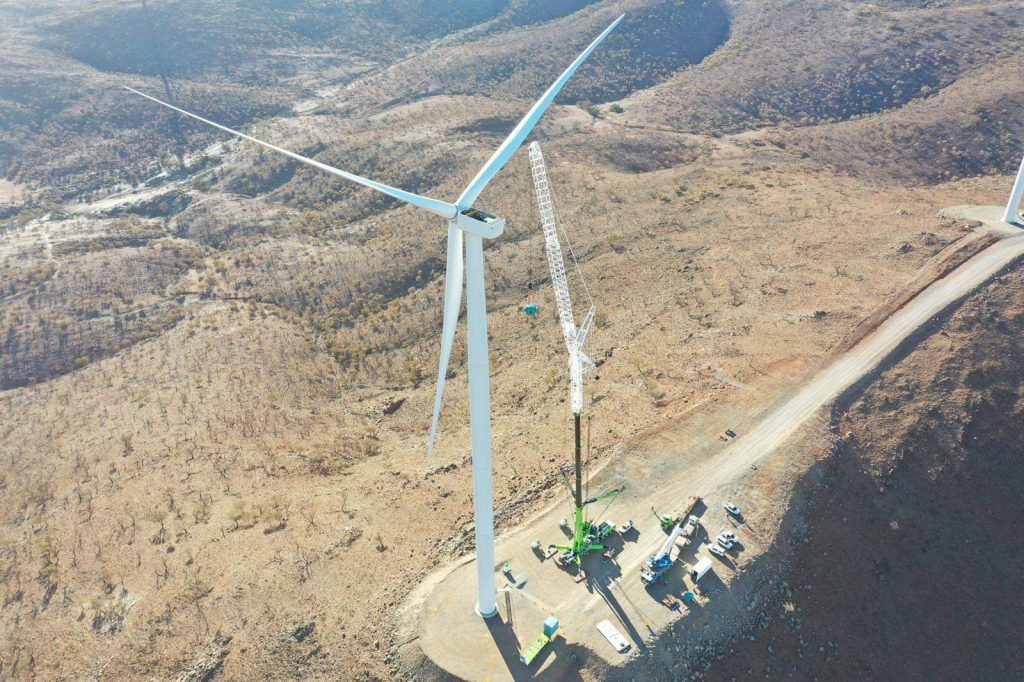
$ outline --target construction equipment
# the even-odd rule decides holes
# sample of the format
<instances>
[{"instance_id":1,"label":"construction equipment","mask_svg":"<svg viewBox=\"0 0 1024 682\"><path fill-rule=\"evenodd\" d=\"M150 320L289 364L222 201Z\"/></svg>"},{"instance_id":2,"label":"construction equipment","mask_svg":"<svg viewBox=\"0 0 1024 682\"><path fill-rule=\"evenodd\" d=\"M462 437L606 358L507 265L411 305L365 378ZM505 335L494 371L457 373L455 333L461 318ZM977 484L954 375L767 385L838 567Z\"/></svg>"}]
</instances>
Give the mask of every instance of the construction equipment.
<instances>
[{"instance_id":1,"label":"construction equipment","mask_svg":"<svg viewBox=\"0 0 1024 682\"><path fill-rule=\"evenodd\" d=\"M701 496L691 496L683 507L672 513L668 514L659 514L652 506L652 511L658 519L663 529L667 532L689 516L692 511L701 500Z\"/></svg>"},{"instance_id":2,"label":"construction equipment","mask_svg":"<svg viewBox=\"0 0 1024 682\"><path fill-rule=\"evenodd\" d=\"M619 495L622 487L589 499L583 500L582 449L582 435L583 383L584 375L594 369L595 365L583 351L583 346L595 320L596 309L592 302L581 326L576 328L564 258L558 235L558 225L544 158L537 141L529 146L530 161L545 242L545 248L563 336L568 353L569 367L570 399L573 416L575 452L574 464L575 486L570 481L563 470L562 477L574 501L574 521L572 546L550 545L549 549L560 549L559 563L580 565L583 556L589 551L606 549L600 542L615 528L610 523L597 523L584 518L584 510L587 505Z\"/></svg>"},{"instance_id":3,"label":"construction equipment","mask_svg":"<svg viewBox=\"0 0 1024 682\"><path fill-rule=\"evenodd\" d=\"M524 649L520 656L520 661L525 665L530 665L550 642L553 638L559 627L559 620L554 616L550 616L545 620L543 632Z\"/></svg>"},{"instance_id":4,"label":"construction equipment","mask_svg":"<svg viewBox=\"0 0 1024 682\"><path fill-rule=\"evenodd\" d=\"M585 554L591 551L607 549L601 542L615 529L613 525L606 522L596 523L585 518L585 508L589 505L616 496L622 492L623 488L617 488L598 496L583 500L582 497L580 469L581 465L579 448L577 448L576 470L577 474L577 488L573 487L564 471L560 472L564 482L575 502L573 535L572 544L566 546L554 544L549 545L549 550L561 550L562 554L556 558L561 565L580 565Z\"/></svg>"},{"instance_id":5,"label":"construction equipment","mask_svg":"<svg viewBox=\"0 0 1024 682\"><path fill-rule=\"evenodd\" d=\"M535 293L532 284L528 290L527 301L523 308L524 314L529 318L535 318L540 312L535 300Z\"/></svg>"},{"instance_id":6,"label":"construction equipment","mask_svg":"<svg viewBox=\"0 0 1024 682\"><path fill-rule=\"evenodd\" d=\"M684 524L681 520L675 526L658 553L652 555L641 569L641 580L643 584L649 586L657 582L661 577L673 564L672 551L676 541L682 533Z\"/></svg>"},{"instance_id":7,"label":"construction equipment","mask_svg":"<svg viewBox=\"0 0 1024 682\"><path fill-rule=\"evenodd\" d=\"M711 560L707 557L702 557L697 564L692 567L690 572L690 576L694 583L695 584L711 570L712 566Z\"/></svg>"},{"instance_id":8,"label":"construction equipment","mask_svg":"<svg viewBox=\"0 0 1024 682\"><path fill-rule=\"evenodd\" d=\"M690 515L684 524L683 528L682 537L687 539L691 538L700 524L698 516Z\"/></svg>"},{"instance_id":9,"label":"construction equipment","mask_svg":"<svg viewBox=\"0 0 1024 682\"><path fill-rule=\"evenodd\" d=\"M576 328L564 258L557 232L558 225L544 158L538 143L534 141L528 148L537 201L542 221L542 228L545 240L545 249L562 330L569 357L570 387L570 398L578 436L580 417L583 405L583 377L585 373L594 369L594 364L582 349L596 317L596 307L592 304L580 327Z\"/></svg>"}]
</instances>

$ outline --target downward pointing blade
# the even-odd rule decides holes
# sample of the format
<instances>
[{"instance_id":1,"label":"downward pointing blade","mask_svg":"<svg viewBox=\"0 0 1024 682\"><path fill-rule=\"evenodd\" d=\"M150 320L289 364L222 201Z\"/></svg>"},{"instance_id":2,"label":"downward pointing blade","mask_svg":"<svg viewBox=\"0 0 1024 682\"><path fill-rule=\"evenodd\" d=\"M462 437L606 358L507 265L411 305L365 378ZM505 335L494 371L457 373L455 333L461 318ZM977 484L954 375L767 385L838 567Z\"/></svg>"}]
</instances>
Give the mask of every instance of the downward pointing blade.
<instances>
[{"instance_id":1,"label":"downward pointing blade","mask_svg":"<svg viewBox=\"0 0 1024 682\"><path fill-rule=\"evenodd\" d=\"M549 88L514 129L470 184L456 203L461 207L470 207L493 178L516 152L560 91L580 66L618 25L626 15L621 15L591 43Z\"/></svg>"},{"instance_id":2,"label":"downward pointing blade","mask_svg":"<svg viewBox=\"0 0 1024 682\"><path fill-rule=\"evenodd\" d=\"M439 361L438 378L433 417L428 444L427 455L431 455L435 444L446 376L462 301L464 271L463 232L450 223L448 230L447 262L441 351Z\"/></svg>"},{"instance_id":3,"label":"downward pointing blade","mask_svg":"<svg viewBox=\"0 0 1024 682\"><path fill-rule=\"evenodd\" d=\"M126 90L196 120L294 159L303 163L354 182L392 197L419 207L450 220L457 215L457 207L449 203L412 193L347 172L260 140L209 120L126 86L122 86Z\"/></svg>"}]
</instances>

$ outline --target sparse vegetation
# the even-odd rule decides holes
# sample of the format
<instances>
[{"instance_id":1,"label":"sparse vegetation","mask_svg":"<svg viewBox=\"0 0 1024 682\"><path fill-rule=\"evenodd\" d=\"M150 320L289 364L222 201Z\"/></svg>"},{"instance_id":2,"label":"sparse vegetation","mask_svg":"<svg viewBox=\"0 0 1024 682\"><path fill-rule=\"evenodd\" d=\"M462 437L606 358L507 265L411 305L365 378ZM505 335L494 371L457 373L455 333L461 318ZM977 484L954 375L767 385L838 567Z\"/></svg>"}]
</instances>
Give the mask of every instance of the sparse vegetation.
<instances>
[{"instance_id":1,"label":"sparse vegetation","mask_svg":"<svg viewBox=\"0 0 1024 682\"><path fill-rule=\"evenodd\" d=\"M52 534L48 533L37 538L35 543L41 562L41 566L38 573L39 580L45 584L51 586L56 585L58 579L60 564L59 566L58 554L55 537Z\"/></svg>"},{"instance_id":2,"label":"sparse vegetation","mask_svg":"<svg viewBox=\"0 0 1024 682\"><path fill-rule=\"evenodd\" d=\"M52 2L43 10L20 0L0 14L20 17L0 61L0 273L0 678L187 678L189 660L228 679L331 678L344 650L347 669L390 680L391 615L427 570L471 549L465 340L457 335L435 462L423 459L434 389L446 243L436 221L354 186L182 121L113 87L122 81L156 94L163 90L139 4ZM548 157L560 215L596 302L593 461L649 436L709 401L723 405L738 395L726 375L762 398L810 370L944 246L963 235L965 225L932 217L949 196L1003 196L1003 178L948 179L1006 170L1003 149L1018 146L1019 57L1005 50L1012 8L888 2L876 7L787 2L741 3L591 0L322 3L202 2L190 17L151 2L173 98L205 115L353 172L438 197L453 197L570 56L624 7L629 21L573 82L536 131ZM514 524L554 498L556 468L565 454L566 369L526 160L520 153L482 197L480 206L509 219L505 234L486 250L495 427L496 506L501 524ZM530 282L543 313L528 323L520 311ZM998 36L984 51L975 46L980 33ZM423 25L411 31L407 18L413 6Z\"/></svg>"},{"instance_id":3,"label":"sparse vegetation","mask_svg":"<svg viewBox=\"0 0 1024 682\"><path fill-rule=\"evenodd\" d=\"M92 615L91 620L92 629L105 635L114 635L120 630L127 615L129 607L124 599L106 593L92 597L87 606Z\"/></svg>"},{"instance_id":4,"label":"sparse vegetation","mask_svg":"<svg viewBox=\"0 0 1024 682\"><path fill-rule=\"evenodd\" d=\"M245 500L236 500L233 504L231 512L229 517L234 524L232 530L237 530L250 528L257 522L259 515L249 508L249 503Z\"/></svg>"}]
</instances>

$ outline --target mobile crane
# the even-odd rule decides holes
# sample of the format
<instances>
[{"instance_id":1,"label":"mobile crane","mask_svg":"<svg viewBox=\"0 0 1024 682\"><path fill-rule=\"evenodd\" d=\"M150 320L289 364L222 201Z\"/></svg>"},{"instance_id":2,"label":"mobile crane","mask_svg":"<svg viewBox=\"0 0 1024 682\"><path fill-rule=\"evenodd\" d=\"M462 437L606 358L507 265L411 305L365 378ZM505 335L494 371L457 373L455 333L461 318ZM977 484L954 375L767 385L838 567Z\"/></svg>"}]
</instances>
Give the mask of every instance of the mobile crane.
<instances>
[{"instance_id":1,"label":"mobile crane","mask_svg":"<svg viewBox=\"0 0 1024 682\"><path fill-rule=\"evenodd\" d=\"M584 375L594 370L595 365L583 351L583 345L595 321L596 309L592 303L580 327L576 328L564 259L557 232L557 221L544 159L538 143L534 141L529 148L530 162L542 224L547 258L561 327L569 358L570 395L574 427L574 466L575 486L562 469L560 474L574 501L574 525L571 545L549 545L549 549L562 551L558 561L564 565L580 565L583 556L589 551L606 549L601 541L616 528L608 522L598 522L585 518L586 506L611 498L623 492L621 487L584 500L582 473L582 441L583 381Z\"/></svg>"}]
</instances>

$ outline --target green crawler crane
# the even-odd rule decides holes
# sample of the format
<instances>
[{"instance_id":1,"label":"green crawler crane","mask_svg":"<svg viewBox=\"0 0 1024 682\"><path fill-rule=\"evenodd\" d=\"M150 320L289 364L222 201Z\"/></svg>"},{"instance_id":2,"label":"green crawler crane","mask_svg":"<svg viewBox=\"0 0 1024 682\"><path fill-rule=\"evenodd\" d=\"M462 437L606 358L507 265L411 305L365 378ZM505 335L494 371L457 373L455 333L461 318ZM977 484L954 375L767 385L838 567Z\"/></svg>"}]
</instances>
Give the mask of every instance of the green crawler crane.
<instances>
[{"instance_id":1,"label":"green crawler crane","mask_svg":"<svg viewBox=\"0 0 1024 682\"><path fill-rule=\"evenodd\" d=\"M597 522L585 518L585 508L589 505L616 496L622 492L623 488L618 488L588 499L583 500L582 468L581 416L578 412L574 414L575 436L575 488L563 470L559 472L574 501L574 522L572 544L568 546L553 544L549 545L549 550L562 550L558 560L563 565L575 564L579 566L584 555L590 551L606 549L601 542L615 527L607 522Z\"/></svg>"},{"instance_id":2,"label":"green crawler crane","mask_svg":"<svg viewBox=\"0 0 1024 682\"><path fill-rule=\"evenodd\" d=\"M542 226L551 281L569 361L570 402L575 424L575 487L571 484L563 471L562 476L575 503L575 519L571 546L550 545L549 549L563 550L559 563L580 565L583 555L590 551L604 548L601 542L613 529L612 524L594 522L585 518L585 506L620 494L621 488L591 499L583 500L581 449L581 417L583 409L583 392L584 376L597 368L584 351L584 344L596 318L596 309L591 298L589 309L581 325L577 329L563 254L559 239L556 213L545 162L538 143L534 142L529 146L530 161ZM590 290L573 253L573 262L587 296L590 300Z\"/></svg>"}]
</instances>

